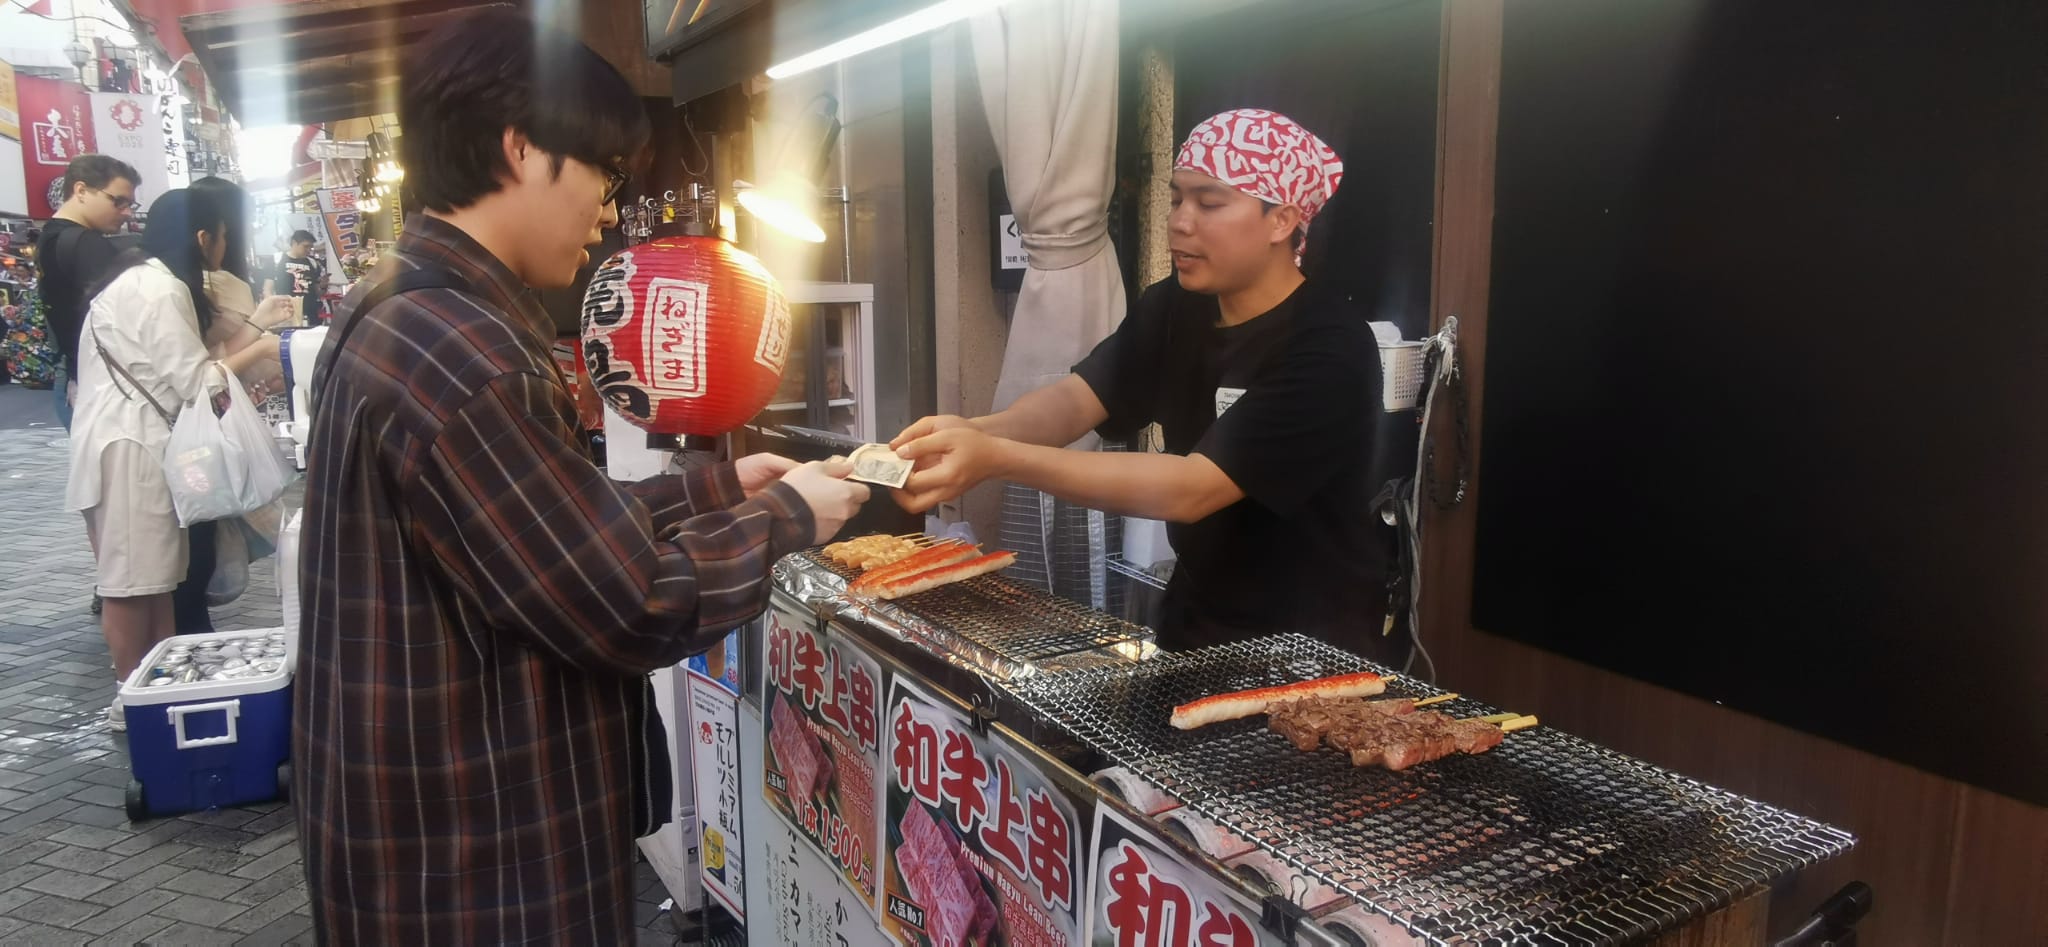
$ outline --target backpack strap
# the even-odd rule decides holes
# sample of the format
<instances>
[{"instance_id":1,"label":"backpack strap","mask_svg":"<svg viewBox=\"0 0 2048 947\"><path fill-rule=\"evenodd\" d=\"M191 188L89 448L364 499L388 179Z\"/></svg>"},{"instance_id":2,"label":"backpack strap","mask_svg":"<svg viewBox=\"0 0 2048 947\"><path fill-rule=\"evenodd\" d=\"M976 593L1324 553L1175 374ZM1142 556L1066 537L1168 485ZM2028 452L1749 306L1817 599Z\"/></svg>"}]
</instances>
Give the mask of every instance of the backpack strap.
<instances>
[{"instance_id":1,"label":"backpack strap","mask_svg":"<svg viewBox=\"0 0 2048 947\"><path fill-rule=\"evenodd\" d=\"M350 312L347 319L330 330L335 336L323 346L314 366L310 397L316 403L325 390L331 368L357 327L368 320L377 308L394 298L412 292L434 289L451 289L463 294L473 294L474 290L467 280L447 268L429 264L420 264L415 268L370 286Z\"/></svg>"}]
</instances>

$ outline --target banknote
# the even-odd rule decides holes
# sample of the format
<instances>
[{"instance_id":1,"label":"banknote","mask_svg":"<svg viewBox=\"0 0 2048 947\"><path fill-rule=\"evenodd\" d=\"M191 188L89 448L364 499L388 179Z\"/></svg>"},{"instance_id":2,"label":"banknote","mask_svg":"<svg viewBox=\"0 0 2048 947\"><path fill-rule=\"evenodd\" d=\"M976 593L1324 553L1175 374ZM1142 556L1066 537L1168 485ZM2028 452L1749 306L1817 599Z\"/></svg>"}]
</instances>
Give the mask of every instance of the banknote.
<instances>
[{"instance_id":1,"label":"banknote","mask_svg":"<svg viewBox=\"0 0 2048 947\"><path fill-rule=\"evenodd\" d=\"M848 479L899 489L904 486L912 470L913 462L900 458L889 446L878 444L867 444L855 450L849 458L854 468Z\"/></svg>"}]
</instances>

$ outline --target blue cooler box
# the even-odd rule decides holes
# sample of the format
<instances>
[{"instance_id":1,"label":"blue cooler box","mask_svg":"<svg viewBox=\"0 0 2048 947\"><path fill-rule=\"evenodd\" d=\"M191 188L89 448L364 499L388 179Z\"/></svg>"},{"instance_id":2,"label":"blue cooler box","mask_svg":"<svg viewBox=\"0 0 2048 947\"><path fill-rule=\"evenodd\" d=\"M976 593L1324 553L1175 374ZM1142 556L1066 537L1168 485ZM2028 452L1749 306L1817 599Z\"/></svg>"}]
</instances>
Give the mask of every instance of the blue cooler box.
<instances>
[{"instance_id":1,"label":"blue cooler box","mask_svg":"<svg viewBox=\"0 0 2048 947\"><path fill-rule=\"evenodd\" d=\"M277 628L176 636L158 644L120 689L126 719L133 780L127 790L127 809L132 822L154 817L284 798L288 789L292 666L289 660L263 657ZM243 655L255 652L258 660L277 660L278 666L230 678L151 684L164 675L173 647L188 646L197 657L218 647L231 653L239 641Z\"/></svg>"}]
</instances>

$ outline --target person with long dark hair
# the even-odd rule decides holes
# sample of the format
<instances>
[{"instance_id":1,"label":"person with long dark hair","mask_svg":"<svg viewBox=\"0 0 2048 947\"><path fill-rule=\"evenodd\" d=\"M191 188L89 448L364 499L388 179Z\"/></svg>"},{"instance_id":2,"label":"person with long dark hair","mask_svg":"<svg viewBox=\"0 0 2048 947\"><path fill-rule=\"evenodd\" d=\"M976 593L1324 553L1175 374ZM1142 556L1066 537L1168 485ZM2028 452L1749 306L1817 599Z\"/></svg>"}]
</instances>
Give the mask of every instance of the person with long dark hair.
<instances>
[{"instance_id":1,"label":"person with long dark hair","mask_svg":"<svg viewBox=\"0 0 2048 947\"><path fill-rule=\"evenodd\" d=\"M203 273L204 294L213 307L213 316L203 338L211 358L218 359L264 341L264 330L284 321L291 314L288 300L259 306L248 281L251 265L249 250L252 202L243 187L222 178L211 176L194 181L190 187L197 199L213 203L223 215L225 248L219 266ZM215 574L217 523L204 521L187 527L188 566L185 576L173 593L173 621L178 635L213 631L208 591ZM282 370L273 344L236 374L258 401L281 382Z\"/></svg>"},{"instance_id":2,"label":"person with long dark hair","mask_svg":"<svg viewBox=\"0 0 2048 947\"><path fill-rule=\"evenodd\" d=\"M79 393L71 440L72 458L65 508L83 513L94 542L99 587L105 603L101 623L119 680L131 673L150 648L176 631L172 593L186 573L190 557L186 531L180 526L161 466L175 413L221 380L216 364L232 375L258 364L265 355L265 346L249 346L215 363L203 342L217 312L206 291L206 273L220 266L226 254L227 213L222 203L185 188L167 192L152 205L142 245L118 256L94 294L81 331ZM124 726L117 698L108 715L116 729Z\"/></svg>"}]
</instances>

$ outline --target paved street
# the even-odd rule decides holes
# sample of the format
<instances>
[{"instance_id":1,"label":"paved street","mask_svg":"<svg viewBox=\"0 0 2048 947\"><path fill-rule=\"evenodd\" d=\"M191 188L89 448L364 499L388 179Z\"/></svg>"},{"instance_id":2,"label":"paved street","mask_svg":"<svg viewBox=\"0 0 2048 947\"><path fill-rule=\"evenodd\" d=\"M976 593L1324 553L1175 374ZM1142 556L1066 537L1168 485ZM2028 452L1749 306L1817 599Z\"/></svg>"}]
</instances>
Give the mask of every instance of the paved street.
<instances>
[{"instance_id":1,"label":"paved street","mask_svg":"<svg viewBox=\"0 0 2048 947\"><path fill-rule=\"evenodd\" d=\"M89 610L94 571L80 518L61 509L68 454L49 410L49 393L0 385L0 945L125 944L191 945L312 943L291 809L271 803L129 824L124 808L124 790L130 779L124 735L110 733L103 714L115 691L107 651ZM223 630L274 627L281 622L272 559L252 565L251 591L235 604L214 611L215 626ZM639 914L642 945L682 942L657 905L668 896L642 863Z\"/></svg>"}]
</instances>

